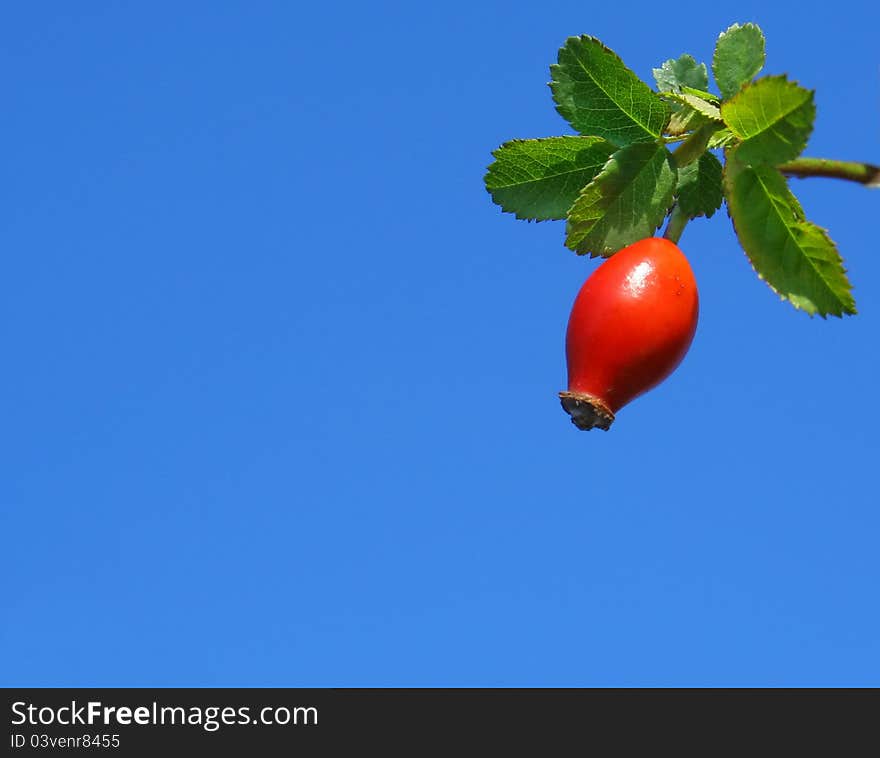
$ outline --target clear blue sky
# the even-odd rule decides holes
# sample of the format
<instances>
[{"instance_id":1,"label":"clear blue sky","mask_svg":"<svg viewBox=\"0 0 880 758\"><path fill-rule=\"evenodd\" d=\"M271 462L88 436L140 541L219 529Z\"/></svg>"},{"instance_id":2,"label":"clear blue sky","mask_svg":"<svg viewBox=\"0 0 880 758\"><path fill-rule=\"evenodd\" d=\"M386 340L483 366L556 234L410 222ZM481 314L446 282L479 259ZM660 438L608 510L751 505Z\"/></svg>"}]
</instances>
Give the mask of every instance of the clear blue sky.
<instances>
[{"instance_id":1,"label":"clear blue sky","mask_svg":"<svg viewBox=\"0 0 880 758\"><path fill-rule=\"evenodd\" d=\"M880 367L880 194L839 182L814 179L795 183L809 217L831 231L847 261L861 315L843 321L812 319L782 303L754 276L724 214L692 223L681 240L701 285L702 317L691 353L669 382L621 411L611 433L578 433L557 403L565 382L564 332L571 301L595 264L564 249L561 223L519 223L492 204L481 182L492 149L507 139L570 133L549 98L548 67L566 36L587 32L603 39L644 79L660 61L687 51L708 60L717 33L734 21L757 21L768 35L767 73L788 73L817 92L818 118L809 154L880 162L880 12L869 3L740 3L736 10L676 2L674 16L657 14L655 4L457 2L444 3L32 3L6 7L0 20L3 115L0 432L0 683L7 685L550 685L880 685L878 371Z\"/></svg>"}]
</instances>

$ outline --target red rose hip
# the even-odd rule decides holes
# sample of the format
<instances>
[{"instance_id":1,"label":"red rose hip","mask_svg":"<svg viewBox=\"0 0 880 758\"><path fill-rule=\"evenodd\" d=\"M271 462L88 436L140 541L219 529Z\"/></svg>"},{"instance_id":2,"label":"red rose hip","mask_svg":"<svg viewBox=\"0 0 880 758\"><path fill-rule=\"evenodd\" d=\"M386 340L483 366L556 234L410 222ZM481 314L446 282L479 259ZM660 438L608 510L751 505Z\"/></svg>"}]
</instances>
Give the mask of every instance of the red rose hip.
<instances>
[{"instance_id":1,"label":"red rose hip","mask_svg":"<svg viewBox=\"0 0 880 758\"><path fill-rule=\"evenodd\" d=\"M687 259L675 244L665 238L651 237L624 248L605 261L588 277L577 296L570 315L566 338L568 373L568 391L560 393L562 405L579 429L609 429L618 410L667 378L681 362L690 346L696 329L699 309L696 281Z\"/></svg>"}]
</instances>

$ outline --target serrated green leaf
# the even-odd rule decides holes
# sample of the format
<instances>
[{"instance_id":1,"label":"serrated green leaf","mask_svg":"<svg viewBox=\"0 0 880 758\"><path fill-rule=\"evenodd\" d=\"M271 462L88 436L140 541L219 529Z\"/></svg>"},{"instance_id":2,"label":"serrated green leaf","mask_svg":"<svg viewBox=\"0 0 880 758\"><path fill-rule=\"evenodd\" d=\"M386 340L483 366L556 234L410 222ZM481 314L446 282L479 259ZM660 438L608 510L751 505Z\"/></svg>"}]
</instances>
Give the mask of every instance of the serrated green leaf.
<instances>
[{"instance_id":1,"label":"serrated green leaf","mask_svg":"<svg viewBox=\"0 0 880 758\"><path fill-rule=\"evenodd\" d=\"M713 154L706 152L698 160L683 167L678 170L677 202L680 208L690 219L700 216L711 217L721 205L723 197L722 190L722 167L720 162Z\"/></svg>"},{"instance_id":2,"label":"serrated green leaf","mask_svg":"<svg viewBox=\"0 0 880 758\"><path fill-rule=\"evenodd\" d=\"M806 220L800 205L788 187L786 180L776 168L765 164L753 166L741 163L736 157L737 149L729 154L724 173L724 186L728 207L737 235L757 274L779 295L810 314L843 316L856 313L855 304L843 264L834 244L825 230Z\"/></svg>"},{"instance_id":3,"label":"serrated green leaf","mask_svg":"<svg viewBox=\"0 0 880 758\"><path fill-rule=\"evenodd\" d=\"M669 116L669 108L657 95L628 68L616 54L594 38L585 35L569 38L559 51L558 63L551 66L551 88L558 112L581 134L603 137L619 147L638 142L654 141L660 136Z\"/></svg>"},{"instance_id":4,"label":"serrated green leaf","mask_svg":"<svg viewBox=\"0 0 880 758\"><path fill-rule=\"evenodd\" d=\"M765 41L763 33L756 24L748 23L742 25L734 24L719 36L716 44L712 67L715 79L722 96L726 99L736 94L742 86L753 79L763 67L765 59Z\"/></svg>"},{"instance_id":5,"label":"serrated green leaf","mask_svg":"<svg viewBox=\"0 0 880 758\"><path fill-rule=\"evenodd\" d=\"M616 149L612 144L598 137L563 136L536 140L515 140L504 144L492 153L496 160L491 164L485 177L485 184L494 202L520 219L539 220L563 219L580 192L599 172Z\"/></svg>"},{"instance_id":6,"label":"serrated green leaf","mask_svg":"<svg viewBox=\"0 0 880 758\"><path fill-rule=\"evenodd\" d=\"M674 101L679 104L687 107L698 112L710 120L718 121L722 121L722 117L720 109L715 105L700 98L693 95L669 92L663 93L663 97Z\"/></svg>"},{"instance_id":7,"label":"serrated green leaf","mask_svg":"<svg viewBox=\"0 0 880 758\"><path fill-rule=\"evenodd\" d=\"M708 148L711 149L727 148L732 147L738 142L738 138L728 129L721 129L713 134L708 143Z\"/></svg>"},{"instance_id":8,"label":"serrated green leaf","mask_svg":"<svg viewBox=\"0 0 880 758\"><path fill-rule=\"evenodd\" d=\"M688 106L680 106L678 111L673 112L665 131L669 136L681 136L696 129L709 122L709 119L694 109Z\"/></svg>"},{"instance_id":9,"label":"serrated green leaf","mask_svg":"<svg viewBox=\"0 0 880 758\"><path fill-rule=\"evenodd\" d=\"M778 164L796 158L803 150L812 131L816 111L813 99L813 92L787 80L785 76L764 77L745 87L731 99L721 104L721 115L733 134L742 141L737 153L740 161L751 164L764 163Z\"/></svg>"},{"instance_id":10,"label":"serrated green leaf","mask_svg":"<svg viewBox=\"0 0 880 758\"><path fill-rule=\"evenodd\" d=\"M692 108L683 108L676 113L673 113L666 127L666 133L672 137L678 137L694 130L709 122L707 118Z\"/></svg>"},{"instance_id":11,"label":"serrated green leaf","mask_svg":"<svg viewBox=\"0 0 880 758\"><path fill-rule=\"evenodd\" d=\"M593 256L607 256L636 241L651 235L663 221L673 200L677 174L671 155L666 148L655 143L637 143L621 149L613 155L599 174L583 189L568 214L566 246L580 254L589 253Z\"/></svg>"},{"instance_id":12,"label":"serrated green leaf","mask_svg":"<svg viewBox=\"0 0 880 758\"><path fill-rule=\"evenodd\" d=\"M694 57L688 54L684 54L677 59L670 59L666 61L659 67L652 70L655 80L660 91L668 91L681 92L684 86L705 91L708 87L708 71L705 63L697 63Z\"/></svg>"},{"instance_id":13,"label":"serrated green leaf","mask_svg":"<svg viewBox=\"0 0 880 758\"><path fill-rule=\"evenodd\" d=\"M697 89L687 86L681 86L681 94L690 94L714 105L718 105L721 99L717 96L704 90Z\"/></svg>"},{"instance_id":14,"label":"serrated green leaf","mask_svg":"<svg viewBox=\"0 0 880 758\"><path fill-rule=\"evenodd\" d=\"M672 136L678 136L694 130L710 122L722 122L720 111L716 106L692 95L668 93L662 95L675 101L677 110L674 111L666 128L666 133Z\"/></svg>"}]
</instances>

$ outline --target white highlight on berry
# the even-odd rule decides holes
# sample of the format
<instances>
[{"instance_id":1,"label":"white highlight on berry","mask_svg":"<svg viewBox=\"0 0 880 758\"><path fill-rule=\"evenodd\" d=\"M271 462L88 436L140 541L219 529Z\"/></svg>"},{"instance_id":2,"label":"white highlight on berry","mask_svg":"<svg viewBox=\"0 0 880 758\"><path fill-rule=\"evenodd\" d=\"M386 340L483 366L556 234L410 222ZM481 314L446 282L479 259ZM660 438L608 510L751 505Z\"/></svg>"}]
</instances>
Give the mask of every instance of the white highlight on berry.
<instances>
[{"instance_id":1,"label":"white highlight on berry","mask_svg":"<svg viewBox=\"0 0 880 758\"><path fill-rule=\"evenodd\" d=\"M647 285L649 277L654 267L648 261L641 261L627 276L625 282L626 289L634 296L640 295Z\"/></svg>"}]
</instances>

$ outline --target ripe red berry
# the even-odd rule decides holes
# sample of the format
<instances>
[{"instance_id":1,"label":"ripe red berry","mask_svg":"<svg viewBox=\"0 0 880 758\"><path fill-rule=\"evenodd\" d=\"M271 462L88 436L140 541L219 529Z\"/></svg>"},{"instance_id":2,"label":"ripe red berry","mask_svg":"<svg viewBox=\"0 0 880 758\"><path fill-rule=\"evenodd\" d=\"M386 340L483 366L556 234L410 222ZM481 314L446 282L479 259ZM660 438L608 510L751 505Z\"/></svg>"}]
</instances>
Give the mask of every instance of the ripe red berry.
<instances>
[{"instance_id":1,"label":"ripe red berry","mask_svg":"<svg viewBox=\"0 0 880 758\"><path fill-rule=\"evenodd\" d=\"M559 393L563 406L579 429L609 429L618 410L668 377L684 358L695 334L699 308L696 281L687 259L675 244L664 238L650 237L623 249L601 264L586 280L575 300L569 320L566 338L568 373L568 391Z\"/></svg>"}]
</instances>

